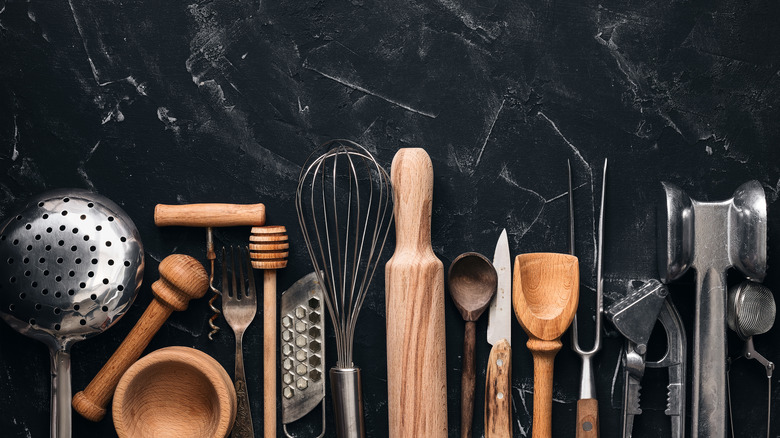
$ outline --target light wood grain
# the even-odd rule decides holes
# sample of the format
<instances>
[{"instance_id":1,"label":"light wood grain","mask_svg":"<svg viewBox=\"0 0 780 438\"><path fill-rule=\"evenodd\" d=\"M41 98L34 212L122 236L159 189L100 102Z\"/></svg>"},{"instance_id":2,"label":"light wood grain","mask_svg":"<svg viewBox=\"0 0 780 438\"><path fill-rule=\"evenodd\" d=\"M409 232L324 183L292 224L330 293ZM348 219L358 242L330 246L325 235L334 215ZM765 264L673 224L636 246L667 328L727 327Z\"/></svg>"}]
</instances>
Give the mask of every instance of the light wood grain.
<instances>
[{"instance_id":1,"label":"light wood grain","mask_svg":"<svg viewBox=\"0 0 780 438\"><path fill-rule=\"evenodd\" d=\"M425 437L430 438L444 438L448 437L444 305L444 272L442 263L434 254L430 243L433 182L433 171L430 159L423 149L399 149L392 163L391 178L394 189L394 206L396 237L395 252L386 266L385 277L386 285L389 436L393 438Z\"/></svg>"},{"instance_id":2,"label":"light wood grain","mask_svg":"<svg viewBox=\"0 0 780 438\"><path fill-rule=\"evenodd\" d=\"M277 389L276 348L277 310L276 269L286 268L288 253L288 237L284 226L276 226L255 227L251 229L250 241L255 243L250 244L250 256L254 269L264 269L263 308L263 326L264 402L264 438L275 438L277 430L277 413L276 409Z\"/></svg>"},{"instance_id":3,"label":"light wood grain","mask_svg":"<svg viewBox=\"0 0 780 438\"><path fill-rule=\"evenodd\" d=\"M503 438L512 437L512 388L511 384L512 362L512 352L510 343L503 339L492 347L489 357L486 376L484 420L485 438Z\"/></svg>"},{"instance_id":4,"label":"light wood grain","mask_svg":"<svg viewBox=\"0 0 780 438\"><path fill-rule=\"evenodd\" d=\"M198 204L170 205L162 204L155 205L154 220L157 226L221 227L242 226L257 226L265 224L265 207L263 203L253 204L202 203Z\"/></svg>"},{"instance_id":5,"label":"light wood grain","mask_svg":"<svg viewBox=\"0 0 780 438\"><path fill-rule=\"evenodd\" d=\"M577 403L577 413L576 438L598 438L599 434L598 403L597 399L580 399Z\"/></svg>"},{"instance_id":6,"label":"light wood grain","mask_svg":"<svg viewBox=\"0 0 780 438\"><path fill-rule=\"evenodd\" d=\"M578 288L579 278L578 259L571 255L547 253L517 255L515 260L513 282L513 306L516 317L529 337L527 345L534 357L534 392L532 438L549 438L551 434L552 392L554 359L561 346L560 337L571 324L578 304L579 293Z\"/></svg>"},{"instance_id":7,"label":"light wood grain","mask_svg":"<svg viewBox=\"0 0 780 438\"><path fill-rule=\"evenodd\" d=\"M208 277L204 268L199 262L190 256L175 254L167 257L159 264L160 279L152 284L154 298L144 313L122 343L85 389L73 397L72 406L79 414L92 421L99 421L105 416L106 408L119 380L128 368L138 359L153 337L173 311L181 311L186 309L190 300L202 297L208 288Z\"/></svg>"},{"instance_id":8,"label":"light wood grain","mask_svg":"<svg viewBox=\"0 0 780 438\"><path fill-rule=\"evenodd\" d=\"M224 438L230 433L236 414L236 394L229 376L218 362L203 352L188 347L166 347L151 353L138 361L129 368L118 383L114 398L112 413L117 434L121 438L153 438L157 437L180 438Z\"/></svg>"}]
</instances>

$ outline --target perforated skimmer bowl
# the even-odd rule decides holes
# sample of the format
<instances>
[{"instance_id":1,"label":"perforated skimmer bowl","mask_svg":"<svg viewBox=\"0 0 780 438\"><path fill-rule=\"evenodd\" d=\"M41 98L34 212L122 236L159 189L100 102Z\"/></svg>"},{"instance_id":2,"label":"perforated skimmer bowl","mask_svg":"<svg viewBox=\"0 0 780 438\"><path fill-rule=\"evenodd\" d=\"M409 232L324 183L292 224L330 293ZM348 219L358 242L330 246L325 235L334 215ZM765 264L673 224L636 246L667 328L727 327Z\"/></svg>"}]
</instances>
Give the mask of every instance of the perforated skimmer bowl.
<instances>
[{"instance_id":1,"label":"perforated skimmer bowl","mask_svg":"<svg viewBox=\"0 0 780 438\"><path fill-rule=\"evenodd\" d=\"M119 206L104 197L88 191L75 189L48 191L32 199L20 212L6 220L0 227L0 317L18 332L46 343L51 350L51 438L71 437L70 347L76 342L102 332L117 322L132 303L142 280L144 263L142 242L134 223Z\"/></svg>"}]
</instances>

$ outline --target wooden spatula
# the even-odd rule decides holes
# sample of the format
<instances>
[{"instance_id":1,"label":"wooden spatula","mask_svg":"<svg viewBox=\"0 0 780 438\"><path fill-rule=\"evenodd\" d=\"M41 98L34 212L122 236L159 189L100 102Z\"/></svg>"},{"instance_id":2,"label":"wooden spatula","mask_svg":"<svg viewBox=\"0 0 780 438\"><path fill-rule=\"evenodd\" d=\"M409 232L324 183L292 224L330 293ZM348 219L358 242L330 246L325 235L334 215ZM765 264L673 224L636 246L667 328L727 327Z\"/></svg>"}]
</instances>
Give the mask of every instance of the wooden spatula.
<instances>
[{"instance_id":1,"label":"wooden spatula","mask_svg":"<svg viewBox=\"0 0 780 438\"><path fill-rule=\"evenodd\" d=\"M553 372L554 358L562 346L560 338L572 321L578 305L579 289L578 259L570 255L550 253L519 254L515 259L513 287L513 306L516 317L529 337L527 345L534 357L534 390L532 438L551 438L551 419Z\"/></svg>"}]
</instances>

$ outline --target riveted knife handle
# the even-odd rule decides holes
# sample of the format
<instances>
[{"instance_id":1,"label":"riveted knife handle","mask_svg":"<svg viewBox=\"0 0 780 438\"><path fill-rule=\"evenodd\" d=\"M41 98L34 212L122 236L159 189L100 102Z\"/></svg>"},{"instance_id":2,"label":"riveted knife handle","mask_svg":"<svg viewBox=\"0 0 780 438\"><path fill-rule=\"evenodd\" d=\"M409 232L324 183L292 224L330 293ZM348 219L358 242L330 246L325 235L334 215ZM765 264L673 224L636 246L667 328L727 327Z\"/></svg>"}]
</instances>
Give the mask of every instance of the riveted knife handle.
<instances>
[{"instance_id":1,"label":"riveted knife handle","mask_svg":"<svg viewBox=\"0 0 780 438\"><path fill-rule=\"evenodd\" d=\"M580 399L577 403L577 415L576 438L598 438L599 434L598 403L597 399Z\"/></svg>"},{"instance_id":2,"label":"riveted knife handle","mask_svg":"<svg viewBox=\"0 0 780 438\"><path fill-rule=\"evenodd\" d=\"M506 438L512 436L512 400L511 393L512 389L511 382L511 346L507 340L503 339L492 347L488 362L486 380L484 422L485 438Z\"/></svg>"}]
</instances>

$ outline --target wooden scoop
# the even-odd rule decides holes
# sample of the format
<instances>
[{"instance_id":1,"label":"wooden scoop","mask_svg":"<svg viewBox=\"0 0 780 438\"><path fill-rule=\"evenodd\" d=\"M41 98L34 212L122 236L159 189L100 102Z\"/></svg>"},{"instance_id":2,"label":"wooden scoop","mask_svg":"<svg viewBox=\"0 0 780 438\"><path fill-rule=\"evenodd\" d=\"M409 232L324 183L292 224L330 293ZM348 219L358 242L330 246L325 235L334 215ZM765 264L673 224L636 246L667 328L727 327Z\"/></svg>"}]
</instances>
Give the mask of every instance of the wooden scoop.
<instances>
[{"instance_id":1,"label":"wooden scoop","mask_svg":"<svg viewBox=\"0 0 780 438\"><path fill-rule=\"evenodd\" d=\"M460 254L452 263L448 273L448 282L451 295L455 304L466 323L465 327L461 393L461 438L470 438L472 434L473 411L475 387L475 323L490 303L497 290L497 274L491 262L483 255L473 252Z\"/></svg>"},{"instance_id":2,"label":"wooden scoop","mask_svg":"<svg viewBox=\"0 0 780 438\"><path fill-rule=\"evenodd\" d=\"M578 305L579 292L578 288L579 282L578 259L570 255L547 253L521 254L515 258L513 292L513 308L518 321L529 337L527 345L534 357L534 388L532 438L551 438L551 423L553 368L555 356L562 346L560 338L572 321Z\"/></svg>"}]
</instances>

